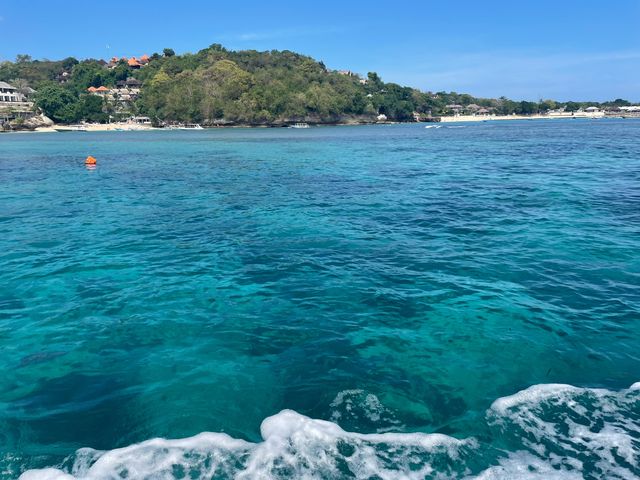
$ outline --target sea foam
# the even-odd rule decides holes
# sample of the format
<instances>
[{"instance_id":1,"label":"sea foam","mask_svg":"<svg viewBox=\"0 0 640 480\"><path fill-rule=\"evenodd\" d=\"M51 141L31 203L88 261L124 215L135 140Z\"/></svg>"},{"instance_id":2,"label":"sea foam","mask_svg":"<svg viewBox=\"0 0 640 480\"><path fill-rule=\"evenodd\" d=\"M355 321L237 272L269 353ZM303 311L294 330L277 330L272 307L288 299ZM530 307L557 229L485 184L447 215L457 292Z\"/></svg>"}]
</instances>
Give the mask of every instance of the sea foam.
<instances>
[{"instance_id":1,"label":"sea foam","mask_svg":"<svg viewBox=\"0 0 640 480\"><path fill-rule=\"evenodd\" d=\"M216 478L261 479L297 478L304 479L337 478L422 479L427 478L512 479L637 478L640 474L640 389L637 384L619 392L554 384L533 386L514 395L496 400L486 414L489 439L457 439L443 434L409 433L386 433L364 434L345 431L336 423L310 418L288 409L263 420L261 427L262 443L251 443L220 433L204 433L181 440L154 439L122 448L104 452L84 448L74 454L66 470L51 468L24 472L19 480L179 479L205 479ZM359 391L349 391L334 403L340 403ZM362 401L378 407L374 399L364 395Z\"/></svg>"}]
</instances>

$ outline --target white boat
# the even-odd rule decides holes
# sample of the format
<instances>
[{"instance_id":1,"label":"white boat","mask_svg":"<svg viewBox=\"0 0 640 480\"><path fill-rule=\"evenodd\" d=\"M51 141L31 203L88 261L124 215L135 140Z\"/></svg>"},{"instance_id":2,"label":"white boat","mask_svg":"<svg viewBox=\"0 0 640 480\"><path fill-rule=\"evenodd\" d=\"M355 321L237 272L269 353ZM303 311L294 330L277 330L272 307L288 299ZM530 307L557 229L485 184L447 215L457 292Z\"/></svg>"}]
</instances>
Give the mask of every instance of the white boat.
<instances>
[{"instance_id":1,"label":"white boat","mask_svg":"<svg viewBox=\"0 0 640 480\"><path fill-rule=\"evenodd\" d=\"M305 123L296 123L294 124L289 126L289 128L302 129L310 128L309 124Z\"/></svg>"},{"instance_id":2,"label":"white boat","mask_svg":"<svg viewBox=\"0 0 640 480\"><path fill-rule=\"evenodd\" d=\"M82 125L69 125L67 126L62 126L54 127L54 130L58 132L70 132L75 131L84 132L88 131L86 127Z\"/></svg>"},{"instance_id":3,"label":"white boat","mask_svg":"<svg viewBox=\"0 0 640 480\"><path fill-rule=\"evenodd\" d=\"M168 129L173 130L201 130L204 128L199 124L180 124L176 125L171 125L167 127Z\"/></svg>"}]
</instances>

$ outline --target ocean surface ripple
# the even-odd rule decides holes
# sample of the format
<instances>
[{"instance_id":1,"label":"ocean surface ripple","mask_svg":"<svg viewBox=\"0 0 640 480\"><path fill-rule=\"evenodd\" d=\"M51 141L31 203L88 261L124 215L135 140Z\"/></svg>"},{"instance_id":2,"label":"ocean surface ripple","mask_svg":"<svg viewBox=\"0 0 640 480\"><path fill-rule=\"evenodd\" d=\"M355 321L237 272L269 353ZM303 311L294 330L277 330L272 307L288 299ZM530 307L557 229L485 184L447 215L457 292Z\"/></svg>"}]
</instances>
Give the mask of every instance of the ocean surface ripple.
<instances>
[{"instance_id":1,"label":"ocean surface ripple","mask_svg":"<svg viewBox=\"0 0 640 480\"><path fill-rule=\"evenodd\" d=\"M422 125L317 128L0 135L0 368L0 478L44 479L315 478L638 478L640 472L640 316L640 120L560 121L472 123L462 128L425 129ZM97 169L87 171L82 162L89 153L99 159Z\"/></svg>"}]
</instances>

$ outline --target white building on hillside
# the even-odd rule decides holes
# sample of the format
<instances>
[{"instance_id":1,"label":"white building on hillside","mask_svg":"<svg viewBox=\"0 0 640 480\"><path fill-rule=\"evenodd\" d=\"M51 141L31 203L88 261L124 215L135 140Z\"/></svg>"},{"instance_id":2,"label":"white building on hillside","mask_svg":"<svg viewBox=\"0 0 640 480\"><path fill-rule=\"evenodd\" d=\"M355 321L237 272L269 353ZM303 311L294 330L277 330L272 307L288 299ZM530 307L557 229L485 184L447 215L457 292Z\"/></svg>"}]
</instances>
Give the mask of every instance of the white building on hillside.
<instances>
[{"instance_id":1,"label":"white building on hillside","mask_svg":"<svg viewBox=\"0 0 640 480\"><path fill-rule=\"evenodd\" d=\"M18 92L17 88L14 87L5 82L0 81L0 102L18 102L23 101L22 99L23 95Z\"/></svg>"}]
</instances>

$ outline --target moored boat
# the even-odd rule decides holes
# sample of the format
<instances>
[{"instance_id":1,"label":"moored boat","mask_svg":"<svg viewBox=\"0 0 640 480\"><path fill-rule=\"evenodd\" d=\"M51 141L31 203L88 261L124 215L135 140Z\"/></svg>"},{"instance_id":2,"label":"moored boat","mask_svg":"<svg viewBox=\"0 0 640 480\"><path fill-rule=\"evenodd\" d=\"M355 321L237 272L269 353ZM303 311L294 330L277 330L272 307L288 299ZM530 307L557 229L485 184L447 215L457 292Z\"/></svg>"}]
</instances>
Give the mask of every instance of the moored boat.
<instances>
[{"instance_id":1,"label":"moored boat","mask_svg":"<svg viewBox=\"0 0 640 480\"><path fill-rule=\"evenodd\" d=\"M86 127L82 125L69 125L67 126L60 126L54 127L54 130L58 132L71 132L73 131L84 132L88 131Z\"/></svg>"},{"instance_id":2,"label":"moored boat","mask_svg":"<svg viewBox=\"0 0 640 480\"><path fill-rule=\"evenodd\" d=\"M199 124L193 123L189 124L185 124L169 125L167 128L171 130L200 130L204 128Z\"/></svg>"}]
</instances>

